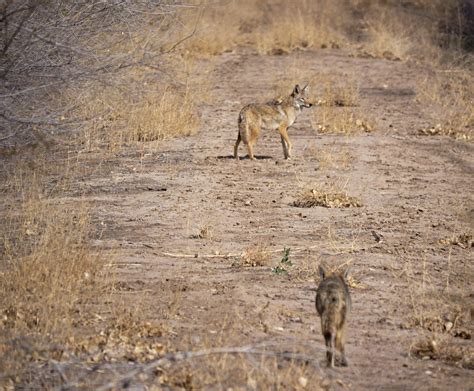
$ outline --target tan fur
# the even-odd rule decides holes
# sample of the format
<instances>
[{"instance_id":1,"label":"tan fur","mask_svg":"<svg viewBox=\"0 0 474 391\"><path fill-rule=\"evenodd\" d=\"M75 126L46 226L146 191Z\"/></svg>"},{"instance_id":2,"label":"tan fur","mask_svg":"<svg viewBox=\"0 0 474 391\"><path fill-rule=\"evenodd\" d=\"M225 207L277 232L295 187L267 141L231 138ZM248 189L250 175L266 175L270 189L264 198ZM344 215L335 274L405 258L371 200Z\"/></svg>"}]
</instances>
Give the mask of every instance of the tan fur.
<instances>
[{"instance_id":1,"label":"tan fur","mask_svg":"<svg viewBox=\"0 0 474 391\"><path fill-rule=\"evenodd\" d=\"M321 318L321 330L325 340L327 351L327 366L334 367L335 361L335 348L341 353L341 365L346 366L348 365L344 350L346 326L349 312L351 308L351 299L345 279L348 273L347 269L343 274L334 274L328 276L324 268L320 266L320 273L322 280L318 288L316 298L316 308L318 313Z\"/></svg>"},{"instance_id":2,"label":"tan fur","mask_svg":"<svg viewBox=\"0 0 474 391\"><path fill-rule=\"evenodd\" d=\"M254 160L253 147L258 138L262 128L279 131L285 159L289 159L291 155L292 144L289 138L287 131L288 127L292 125L301 111L303 107L311 107L313 104L306 102L306 97L308 86L305 86L302 90L297 84L291 95L283 99L275 99L263 104L250 104L244 107L240 113L238 123L239 129L237 139L234 148L234 157L238 160L238 148L241 141L247 145L249 158Z\"/></svg>"}]
</instances>

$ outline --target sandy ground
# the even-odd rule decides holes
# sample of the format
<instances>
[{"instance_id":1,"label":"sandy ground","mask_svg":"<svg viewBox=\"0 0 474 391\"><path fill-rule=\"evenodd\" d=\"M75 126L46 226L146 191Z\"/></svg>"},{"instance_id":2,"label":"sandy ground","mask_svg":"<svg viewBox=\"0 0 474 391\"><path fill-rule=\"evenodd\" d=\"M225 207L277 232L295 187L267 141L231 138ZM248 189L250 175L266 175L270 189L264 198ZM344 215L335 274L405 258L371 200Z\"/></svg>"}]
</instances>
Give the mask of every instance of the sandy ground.
<instances>
[{"instance_id":1,"label":"sandy ground","mask_svg":"<svg viewBox=\"0 0 474 391\"><path fill-rule=\"evenodd\" d=\"M206 340L210 346L241 346L269 341L287 350L310 353L315 359L311 368L333 389L428 390L468 390L474 387L472 370L440 360L422 360L409 356L411 343L430 332L412 324L415 316L412 303L427 303L433 292L443 292L449 277L449 298L458 303L472 302L473 271L472 249L442 245L438 241L473 229L472 177L474 157L472 145L437 136L419 136L418 130L431 124L415 100L415 83L424 70L406 63L352 57L342 51L319 51L280 56L258 56L248 53L227 53L219 57L209 77L213 101L203 108L202 125L197 135L165 142L159 151L137 159L125 156L116 160L105 175L90 176L81 183L81 191L97 208L96 220L105 228L98 246L113 252L121 293L130 302L140 303L150 321L165 322L172 331L164 338L176 349L201 348ZM278 134L266 132L256 146L257 161L231 159L239 109L245 104L268 96L276 76L295 64L313 73L350 72L360 85L360 107L377 121L377 131L353 136L319 134L311 128L309 111L303 112L289 132L293 145L293 160L284 161ZM351 290L353 305L347 340L348 368L325 368L323 342L314 305L317 265L322 261L332 266L350 262L355 283ZM363 201L363 208L297 208L291 205L302 189L335 182L344 184L347 192ZM222 256L239 253L259 243L272 251L270 264L257 267L238 267L239 258ZM271 268L278 264L284 247L291 248L288 274L273 274ZM339 164L322 164L318 155L326 150ZM456 344L473 346L471 341L456 337ZM207 227L203 239L195 235ZM241 158L248 153L241 144ZM227 382L226 386L249 386ZM217 382L210 389L222 389ZM383 239L379 243L371 231ZM423 280L425 297L420 294Z\"/></svg>"}]
</instances>

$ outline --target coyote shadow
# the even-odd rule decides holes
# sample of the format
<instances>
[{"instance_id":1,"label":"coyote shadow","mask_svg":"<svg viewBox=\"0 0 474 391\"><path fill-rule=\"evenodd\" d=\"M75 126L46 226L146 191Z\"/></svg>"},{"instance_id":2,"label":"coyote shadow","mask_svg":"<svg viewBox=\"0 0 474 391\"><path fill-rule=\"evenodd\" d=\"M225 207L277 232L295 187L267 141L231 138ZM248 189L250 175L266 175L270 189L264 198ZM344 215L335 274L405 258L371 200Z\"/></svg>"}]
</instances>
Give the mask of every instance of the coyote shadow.
<instances>
[{"instance_id":1,"label":"coyote shadow","mask_svg":"<svg viewBox=\"0 0 474 391\"><path fill-rule=\"evenodd\" d=\"M232 155L220 155L216 157L219 160L236 160L234 156ZM266 155L262 155L258 156L254 155L254 158L257 160L270 160L273 158L270 156ZM244 156L239 158L238 160L250 160L248 155Z\"/></svg>"}]
</instances>

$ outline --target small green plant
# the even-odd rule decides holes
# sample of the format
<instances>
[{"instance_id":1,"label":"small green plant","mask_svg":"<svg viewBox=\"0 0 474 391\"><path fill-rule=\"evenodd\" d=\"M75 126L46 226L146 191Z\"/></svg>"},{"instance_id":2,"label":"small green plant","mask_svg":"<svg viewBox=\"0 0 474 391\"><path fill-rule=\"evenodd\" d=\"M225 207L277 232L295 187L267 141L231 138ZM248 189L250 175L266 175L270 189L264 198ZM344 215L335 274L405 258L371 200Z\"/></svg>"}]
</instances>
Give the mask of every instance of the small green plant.
<instances>
[{"instance_id":1,"label":"small green plant","mask_svg":"<svg viewBox=\"0 0 474 391\"><path fill-rule=\"evenodd\" d=\"M292 249L288 248L284 248L284 253L282 258L280 262L281 264L285 264L289 266L291 266L293 265L290 259L289 258L290 250Z\"/></svg>"},{"instance_id":2,"label":"small green plant","mask_svg":"<svg viewBox=\"0 0 474 391\"><path fill-rule=\"evenodd\" d=\"M286 274L289 272L285 269L286 268L280 265L277 265L271 269L272 273L277 274Z\"/></svg>"},{"instance_id":3,"label":"small green plant","mask_svg":"<svg viewBox=\"0 0 474 391\"><path fill-rule=\"evenodd\" d=\"M288 273L287 267L291 266L293 265L289 257L290 252L290 248L284 248L283 252L283 256L278 265L274 267L271 269L272 273L277 274L281 274Z\"/></svg>"}]
</instances>

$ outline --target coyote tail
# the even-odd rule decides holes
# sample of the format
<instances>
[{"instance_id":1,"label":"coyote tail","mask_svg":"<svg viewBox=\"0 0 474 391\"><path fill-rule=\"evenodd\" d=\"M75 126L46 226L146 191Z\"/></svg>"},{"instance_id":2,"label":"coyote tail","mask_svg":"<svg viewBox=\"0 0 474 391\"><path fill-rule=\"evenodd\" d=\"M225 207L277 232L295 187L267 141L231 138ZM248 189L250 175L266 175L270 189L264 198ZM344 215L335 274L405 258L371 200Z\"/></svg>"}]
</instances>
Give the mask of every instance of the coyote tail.
<instances>
[{"instance_id":1,"label":"coyote tail","mask_svg":"<svg viewBox=\"0 0 474 391\"><path fill-rule=\"evenodd\" d=\"M247 144L249 139L249 130L248 125L245 114L242 111L239 115L238 120L238 125L240 136L242 140L245 144Z\"/></svg>"}]
</instances>

